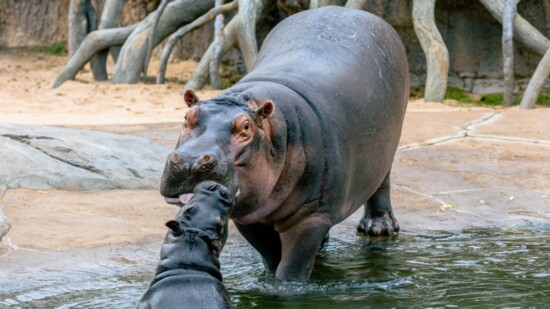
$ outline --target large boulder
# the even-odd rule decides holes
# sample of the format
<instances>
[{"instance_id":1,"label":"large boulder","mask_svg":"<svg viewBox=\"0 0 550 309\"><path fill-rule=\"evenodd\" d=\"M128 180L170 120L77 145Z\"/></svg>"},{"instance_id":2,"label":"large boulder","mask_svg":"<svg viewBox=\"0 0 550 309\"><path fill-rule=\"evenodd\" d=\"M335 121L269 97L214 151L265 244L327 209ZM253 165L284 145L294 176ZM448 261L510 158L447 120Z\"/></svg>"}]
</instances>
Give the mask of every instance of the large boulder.
<instances>
[{"instance_id":1,"label":"large boulder","mask_svg":"<svg viewBox=\"0 0 550 309\"><path fill-rule=\"evenodd\" d=\"M153 189L158 187L160 177L166 157L169 151L165 148L148 140L131 136L59 127L0 124L0 158L0 178L4 178L8 188L49 189L84 190L129 189Z\"/></svg>"},{"instance_id":2,"label":"large boulder","mask_svg":"<svg viewBox=\"0 0 550 309\"><path fill-rule=\"evenodd\" d=\"M2 210L2 205L0 202L0 241L4 235L8 232L11 226L10 225ZM0 178L0 201L6 189L6 185L5 181L1 176Z\"/></svg>"}]
</instances>

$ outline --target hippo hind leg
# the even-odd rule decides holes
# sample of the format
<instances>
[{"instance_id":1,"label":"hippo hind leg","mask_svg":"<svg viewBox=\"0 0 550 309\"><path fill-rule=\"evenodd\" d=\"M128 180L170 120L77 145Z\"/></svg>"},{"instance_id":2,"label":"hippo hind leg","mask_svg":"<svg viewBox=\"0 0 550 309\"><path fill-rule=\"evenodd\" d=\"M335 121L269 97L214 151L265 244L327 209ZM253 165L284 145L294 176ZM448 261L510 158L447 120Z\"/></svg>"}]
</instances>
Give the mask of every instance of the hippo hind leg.
<instances>
[{"instance_id":1,"label":"hippo hind leg","mask_svg":"<svg viewBox=\"0 0 550 309\"><path fill-rule=\"evenodd\" d=\"M387 236L397 234L400 229L399 225L393 213L391 204L390 193L390 176L391 170L390 170L380 186L377 190L368 200L365 206L365 213L357 228L357 232L372 236Z\"/></svg>"}]
</instances>

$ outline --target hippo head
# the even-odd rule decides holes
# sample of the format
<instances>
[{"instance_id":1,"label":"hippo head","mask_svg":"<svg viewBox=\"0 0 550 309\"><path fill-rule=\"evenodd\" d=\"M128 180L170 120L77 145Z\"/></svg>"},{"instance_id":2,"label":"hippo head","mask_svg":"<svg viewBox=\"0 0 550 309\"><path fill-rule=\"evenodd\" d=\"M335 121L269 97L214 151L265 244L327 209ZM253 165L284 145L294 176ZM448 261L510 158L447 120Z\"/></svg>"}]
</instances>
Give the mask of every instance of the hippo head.
<instances>
[{"instance_id":1,"label":"hippo head","mask_svg":"<svg viewBox=\"0 0 550 309\"><path fill-rule=\"evenodd\" d=\"M161 182L160 192L169 204L184 205L191 198L194 186L199 183L208 180L215 181L228 187L230 191L238 197L241 191L239 175L255 173L259 176L266 176L258 165L266 165L265 154L267 147L269 136L268 122L264 120L271 115L274 109L274 105L271 101L259 102L241 95L233 95L221 96L210 100L200 101L192 90L187 90L184 95L184 99L189 107L185 115L185 121L175 150L168 156Z\"/></svg>"},{"instance_id":2,"label":"hippo head","mask_svg":"<svg viewBox=\"0 0 550 309\"><path fill-rule=\"evenodd\" d=\"M227 227L229 215L232 209L234 202L233 196L228 189L224 186L212 181L205 181L195 187L193 196L178 212L175 219L165 223L172 231L173 236L179 236L187 232L192 231L206 237L210 243L210 247L214 255L218 257L227 239L228 231Z\"/></svg>"}]
</instances>

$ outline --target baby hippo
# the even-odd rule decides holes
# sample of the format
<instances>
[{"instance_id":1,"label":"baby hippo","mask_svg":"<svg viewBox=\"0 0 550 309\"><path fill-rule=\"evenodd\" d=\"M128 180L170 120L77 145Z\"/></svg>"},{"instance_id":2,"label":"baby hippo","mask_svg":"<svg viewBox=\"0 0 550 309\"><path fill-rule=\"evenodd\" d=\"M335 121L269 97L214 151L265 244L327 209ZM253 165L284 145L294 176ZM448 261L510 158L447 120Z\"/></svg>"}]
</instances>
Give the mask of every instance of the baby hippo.
<instances>
[{"instance_id":1,"label":"baby hippo","mask_svg":"<svg viewBox=\"0 0 550 309\"><path fill-rule=\"evenodd\" d=\"M223 284L218 257L227 239L228 231L228 218L234 203L234 198L227 188L213 181L207 181L201 183L194 188L194 196L185 204L177 214L175 219L166 223L169 229L161 249L161 259L158 265L154 279L136 308L190 308L194 309L207 308L231 308L229 295Z\"/></svg>"}]
</instances>

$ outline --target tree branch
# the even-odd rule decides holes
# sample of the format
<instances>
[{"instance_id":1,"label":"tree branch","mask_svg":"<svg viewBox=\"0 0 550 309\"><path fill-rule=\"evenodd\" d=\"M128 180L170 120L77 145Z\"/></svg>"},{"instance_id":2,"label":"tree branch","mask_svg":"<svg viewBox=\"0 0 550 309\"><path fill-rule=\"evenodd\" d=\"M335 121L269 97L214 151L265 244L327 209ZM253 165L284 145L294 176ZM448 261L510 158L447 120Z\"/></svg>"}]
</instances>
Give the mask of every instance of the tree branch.
<instances>
[{"instance_id":1,"label":"tree branch","mask_svg":"<svg viewBox=\"0 0 550 309\"><path fill-rule=\"evenodd\" d=\"M504 87L503 106L513 106L514 75L514 60L513 37L513 21L516 14L517 0L507 0L504 12L502 24L503 28L502 42L503 64Z\"/></svg>"},{"instance_id":2,"label":"tree branch","mask_svg":"<svg viewBox=\"0 0 550 309\"><path fill-rule=\"evenodd\" d=\"M144 61L143 68L143 82L145 83L147 79L147 75L148 67L153 48L153 39L155 35L158 22L164 11L168 2L168 0L162 0L162 1L156 11L155 16L152 27L147 40L147 49Z\"/></svg>"},{"instance_id":3,"label":"tree branch","mask_svg":"<svg viewBox=\"0 0 550 309\"><path fill-rule=\"evenodd\" d=\"M170 36L165 45L162 54L158 71L157 80L157 84L162 84L165 80L165 74L168 61L171 53L176 42L183 36L191 31L203 26L214 19L217 14L225 14L232 11L236 9L238 5L238 1L233 1L218 8L214 8L209 11L195 20L191 23L184 26ZM226 36L224 28L224 36Z\"/></svg>"},{"instance_id":4,"label":"tree branch","mask_svg":"<svg viewBox=\"0 0 550 309\"><path fill-rule=\"evenodd\" d=\"M113 28L117 27L120 21L120 15L125 4L127 0L106 0L102 13L100 23L98 29L100 30ZM107 59L109 52L108 48L104 50L100 51L92 57L91 65L93 74L96 81L100 81L107 80L108 76L106 66ZM115 51L111 51L111 55L115 58Z\"/></svg>"},{"instance_id":5,"label":"tree branch","mask_svg":"<svg viewBox=\"0 0 550 309\"><path fill-rule=\"evenodd\" d=\"M520 41L523 45L540 55L544 55L550 46L550 41L519 14L516 15L513 21L514 37ZM497 21L502 22L504 13L505 0L479 0Z\"/></svg>"},{"instance_id":6,"label":"tree branch","mask_svg":"<svg viewBox=\"0 0 550 309\"><path fill-rule=\"evenodd\" d=\"M443 102L444 97L447 85L447 78L449 66L449 55L445 44L439 32L435 23L434 13L435 7L435 0L413 0L413 13L412 11L414 29L426 57L427 70L426 75L427 75L425 89L425 100L432 102Z\"/></svg>"},{"instance_id":7,"label":"tree branch","mask_svg":"<svg viewBox=\"0 0 550 309\"><path fill-rule=\"evenodd\" d=\"M224 14L218 14L215 19L214 29L214 42L213 55L212 59L210 63L210 78L211 84L213 89L220 89L220 78L219 74L220 66L220 61L222 49L223 40ZM219 8L223 4L223 0L216 0L215 8Z\"/></svg>"},{"instance_id":8,"label":"tree branch","mask_svg":"<svg viewBox=\"0 0 550 309\"><path fill-rule=\"evenodd\" d=\"M549 48L538 65L536 70L529 82L521 102L520 107L522 109L532 109L535 107L536 101L543 87L545 82L548 78L550 74L550 50Z\"/></svg>"},{"instance_id":9,"label":"tree branch","mask_svg":"<svg viewBox=\"0 0 550 309\"><path fill-rule=\"evenodd\" d=\"M83 42L62 70L54 83L53 88L57 88L66 81L74 78L82 68L97 52L113 46L122 45L125 41L136 28L137 24L136 24L122 28L99 30L94 31L87 35Z\"/></svg>"}]
</instances>

